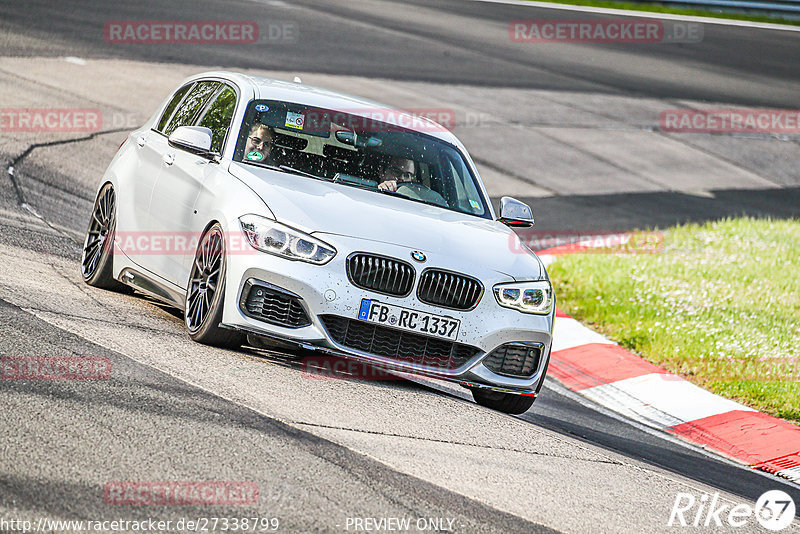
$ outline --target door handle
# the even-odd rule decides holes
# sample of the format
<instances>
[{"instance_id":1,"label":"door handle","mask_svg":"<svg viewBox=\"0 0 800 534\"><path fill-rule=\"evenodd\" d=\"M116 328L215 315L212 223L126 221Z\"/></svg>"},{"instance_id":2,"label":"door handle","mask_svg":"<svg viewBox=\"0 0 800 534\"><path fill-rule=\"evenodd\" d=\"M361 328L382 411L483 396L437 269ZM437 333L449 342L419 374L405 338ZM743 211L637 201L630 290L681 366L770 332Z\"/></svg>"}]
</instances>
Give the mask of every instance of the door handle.
<instances>
[{"instance_id":1,"label":"door handle","mask_svg":"<svg viewBox=\"0 0 800 534\"><path fill-rule=\"evenodd\" d=\"M165 154L163 158L164 163L167 165L172 165L174 162L174 154Z\"/></svg>"},{"instance_id":2,"label":"door handle","mask_svg":"<svg viewBox=\"0 0 800 534\"><path fill-rule=\"evenodd\" d=\"M146 143L146 138L143 136L139 136L136 140L138 146L143 147Z\"/></svg>"}]
</instances>

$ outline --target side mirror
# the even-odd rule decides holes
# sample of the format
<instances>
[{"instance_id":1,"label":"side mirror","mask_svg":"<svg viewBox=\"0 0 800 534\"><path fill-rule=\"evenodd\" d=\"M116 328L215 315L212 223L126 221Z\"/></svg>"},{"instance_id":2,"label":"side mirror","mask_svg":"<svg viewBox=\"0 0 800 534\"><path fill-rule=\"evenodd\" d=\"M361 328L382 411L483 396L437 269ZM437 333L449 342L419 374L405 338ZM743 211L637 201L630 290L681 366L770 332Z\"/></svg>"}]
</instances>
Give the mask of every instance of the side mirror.
<instances>
[{"instance_id":1,"label":"side mirror","mask_svg":"<svg viewBox=\"0 0 800 534\"><path fill-rule=\"evenodd\" d=\"M501 197L500 206L500 216L497 220L513 228L517 228L530 227L534 225L534 221L531 207L526 204L511 197Z\"/></svg>"},{"instance_id":2,"label":"side mirror","mask_svg":"<svg viewBox=\"0 0 800 534\"><path fill-rule=\"evenodd\" d=\"M207 158L212 159L214 155L211 151L212 136L212 132L209 128L192 126L180 126L174 130L168 139L169 145Z\"/></svg>"}]
</instances>

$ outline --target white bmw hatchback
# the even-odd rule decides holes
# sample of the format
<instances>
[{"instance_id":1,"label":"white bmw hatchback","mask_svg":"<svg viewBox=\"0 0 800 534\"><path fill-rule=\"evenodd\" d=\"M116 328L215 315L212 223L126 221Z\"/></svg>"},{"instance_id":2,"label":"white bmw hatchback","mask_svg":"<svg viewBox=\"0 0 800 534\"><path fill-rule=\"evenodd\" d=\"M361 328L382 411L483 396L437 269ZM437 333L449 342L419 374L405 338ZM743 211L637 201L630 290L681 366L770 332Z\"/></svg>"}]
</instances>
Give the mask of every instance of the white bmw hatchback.
<instances>
[{"instance_id":1,"label":"white bmw hatchback","mask_svg":"<svg viewBox=\"0 0 800 534\"><path fill-rule=\"evenodd\" d=\"M131 287L183 310L190 337L201 343L231 347L250 342L359 360L376 366L449 380L470 388L477 403L511 413L522 413L530 407L543 383L549 359L555 310L553 290L542 262L522 245L511 227L533 224L530 207L504 196L497 218L472 160L456 137L434 122L358 98L300 84L225 72L210 72L186 79L144 126L129 134L102 179L88 229L81 265L84 280L92 286L116 289Z\"/></svg>"}]
</instances>

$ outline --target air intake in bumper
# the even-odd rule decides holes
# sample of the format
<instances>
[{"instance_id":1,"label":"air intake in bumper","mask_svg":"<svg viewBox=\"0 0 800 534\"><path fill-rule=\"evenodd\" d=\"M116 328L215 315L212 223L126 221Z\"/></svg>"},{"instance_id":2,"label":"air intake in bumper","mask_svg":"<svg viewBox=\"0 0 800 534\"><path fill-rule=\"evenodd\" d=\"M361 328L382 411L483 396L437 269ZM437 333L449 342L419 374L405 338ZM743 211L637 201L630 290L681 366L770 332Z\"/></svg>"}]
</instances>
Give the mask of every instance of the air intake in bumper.
<instances>
[{"instance_id":1,"label":"air intake in bumper","mask_svg":"<svg viewBox=\"0 0 800 534\"><path fill-rule=\"evenodd\" d=\"M244 314L254 319L279 326L290 328L299 328L310 325L311 321L305 311L298 296L288 291L254 279L250 279L245 283L240 304L241 309Z\"/></svg>"},{"instance_id":2,"label":"air intake in bumper","mask_svg":"<svg viewBox=\"0 0 800 534\"><path fill-rule=\"evenodd\" d=\"M538 368L542 350L542 345L537 343L526 344L524 343L510 343L499 346L482 360L483 365L496 374L516 378L530 378L535 374Z\"/></svg>"},{"instance_id":3,"label":"air intake in bumper","mask_svg":"<svg viewBox=\"0 0 800 534\"><path fill-rule=\"evenodd\" d=\"M321 315L320 319L333 340L344 347L406 363L448 370L458 369L482 351L476 347L452 342L344 317L332 315Z\"/></svg>"}]
</instances>

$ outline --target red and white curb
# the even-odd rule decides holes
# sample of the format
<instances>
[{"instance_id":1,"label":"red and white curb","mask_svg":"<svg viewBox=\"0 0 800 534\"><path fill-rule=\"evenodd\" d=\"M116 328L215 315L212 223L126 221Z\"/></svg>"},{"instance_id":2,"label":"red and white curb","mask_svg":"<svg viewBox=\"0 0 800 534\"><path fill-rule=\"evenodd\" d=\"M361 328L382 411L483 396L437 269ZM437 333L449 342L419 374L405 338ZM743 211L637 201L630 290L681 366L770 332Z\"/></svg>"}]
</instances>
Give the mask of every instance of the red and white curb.
<instances>
[{"instance_id":1,"label":"red and white curb","mask_svg":"<svg viewBox=\"0 0 800 534\"><path fill-rule=\"evenodd\" d=\"M800 483L800 427L711 393L631 353L558 310L555 320L554 337L548 376L557 379L567 388L630 419L651 427L669 432L695 444L758 469L769 472ZM547 264L554 258L540 255Z\"/></svg>"}]
</instances>

